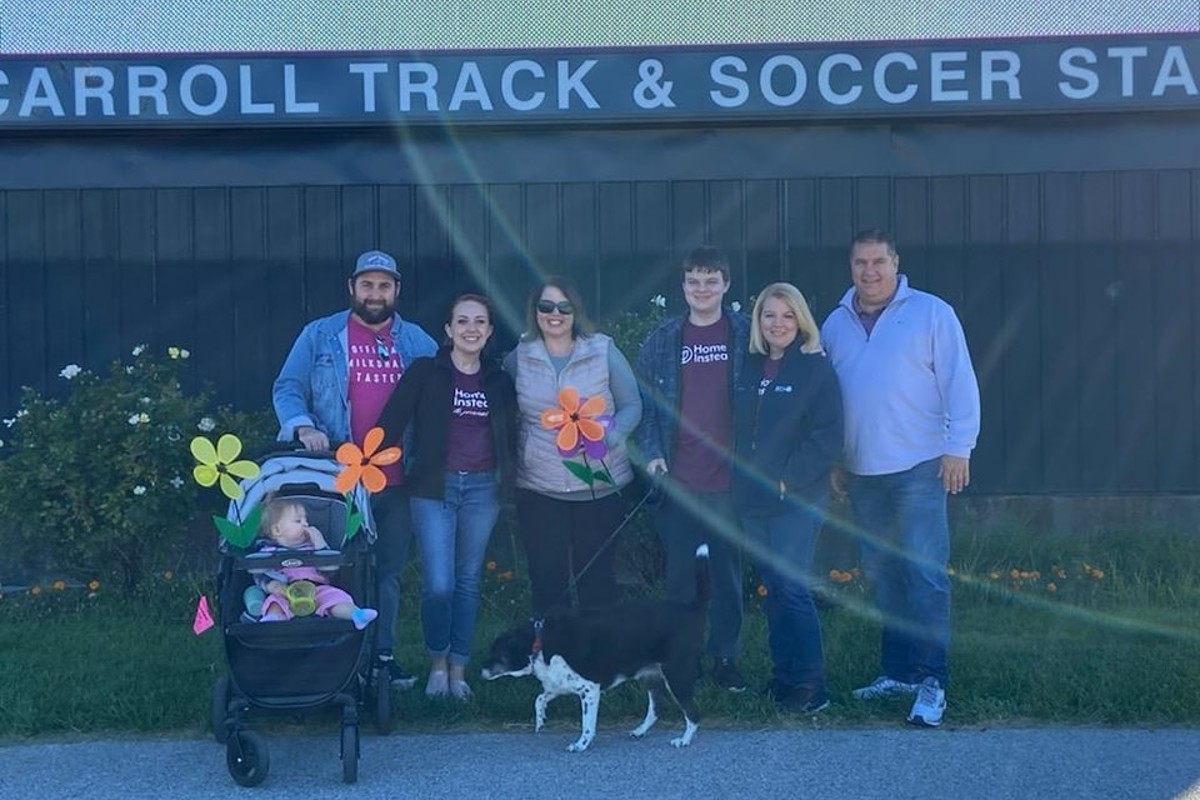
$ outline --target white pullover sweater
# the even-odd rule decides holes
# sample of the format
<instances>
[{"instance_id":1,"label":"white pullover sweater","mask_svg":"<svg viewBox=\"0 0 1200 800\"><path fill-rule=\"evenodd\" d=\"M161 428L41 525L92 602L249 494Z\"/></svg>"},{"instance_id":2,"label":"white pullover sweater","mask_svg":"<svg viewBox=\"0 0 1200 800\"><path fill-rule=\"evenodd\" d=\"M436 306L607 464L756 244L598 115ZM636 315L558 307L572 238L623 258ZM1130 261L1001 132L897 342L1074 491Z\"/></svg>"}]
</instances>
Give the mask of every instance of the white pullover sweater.
<instances>
[{"instance_id":1,"label":"white pullover sweater","mask_svg":"<svg viewBox=\"0 0 1200 800\"><path fill-rule=\"evenodd\" d=\"M857 475L882 475L905 471L923 462L946 454L969 458L980 428L980 396L963 329L951 305L934 295L908 287L907 277L901 274L896 293L868 335L853 305L854 288L849 289L822 326L822 341L838 377L843 395L846 469Z\"/></svg>"}]
</instances>

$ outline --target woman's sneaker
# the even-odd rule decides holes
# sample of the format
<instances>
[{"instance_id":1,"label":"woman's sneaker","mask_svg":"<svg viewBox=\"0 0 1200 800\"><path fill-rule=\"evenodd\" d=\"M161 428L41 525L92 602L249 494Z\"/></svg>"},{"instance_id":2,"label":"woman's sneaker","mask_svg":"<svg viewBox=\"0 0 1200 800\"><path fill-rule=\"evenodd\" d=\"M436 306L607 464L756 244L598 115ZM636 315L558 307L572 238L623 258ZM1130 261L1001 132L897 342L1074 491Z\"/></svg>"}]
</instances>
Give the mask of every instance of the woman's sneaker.
<instances>
[{"instance_id":1,"label":"woman's sneaker","mask_svg":"<svg viewBox=\"0 0 1200 800\"><path fill-rule=\"evenodd\" d=\"M946 703L944 690L936 678L926 677L917 688L917 696L907 718L908 722L918 726L935 727L941 725Z\"/></svg>"},{"instance_id":2,"label":"woman's sneaker","mask_svg":"<svg viewBox=\"0 0 1200 800\"><path fill-rule=\"evenodd\" d=\"M852 695L858 700L871 700L915 693L918 689L917 685L898 681L885 675L880 675L871 684L852 690Z\"/></svg>"}]
</instances>

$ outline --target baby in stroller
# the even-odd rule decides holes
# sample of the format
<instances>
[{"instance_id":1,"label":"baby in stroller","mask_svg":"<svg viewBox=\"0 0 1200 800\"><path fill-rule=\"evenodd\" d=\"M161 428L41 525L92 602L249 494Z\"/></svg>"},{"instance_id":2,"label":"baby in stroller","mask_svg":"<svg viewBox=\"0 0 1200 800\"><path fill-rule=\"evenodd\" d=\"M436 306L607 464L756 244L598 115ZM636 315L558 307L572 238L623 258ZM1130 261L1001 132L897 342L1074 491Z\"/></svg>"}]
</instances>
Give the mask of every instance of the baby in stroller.
<instances>
[{"instance_id":1,"label":"baby in stroller","mask_svg":"<svg viewBox=\"0 0 1200 800\"><path fill-rule=\"evenodd\" d=\"M318 616L329 616L352 621L356 629L362 630L379 615L375 609L358 607L346 591L328 584L328 579L317 569L310 566L271 568L255 576L255 584L246 589L245 600L248 614L263 621L281 621L314 613ZM305 504L295 499L280 497L269 500L263 509L261 527L261 538L256 541L256 553L265 555L290 550L327 550L328 545L320 530L309 524Z\"/></svg>"}]
</instances>

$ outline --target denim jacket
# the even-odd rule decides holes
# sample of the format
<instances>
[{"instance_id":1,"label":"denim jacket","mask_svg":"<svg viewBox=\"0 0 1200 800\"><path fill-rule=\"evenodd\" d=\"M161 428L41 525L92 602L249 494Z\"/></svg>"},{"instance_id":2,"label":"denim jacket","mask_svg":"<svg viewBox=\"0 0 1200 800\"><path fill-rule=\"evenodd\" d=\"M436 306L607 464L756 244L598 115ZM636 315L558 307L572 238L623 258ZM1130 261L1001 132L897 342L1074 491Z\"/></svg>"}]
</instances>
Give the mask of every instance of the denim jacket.
<instances>
[{"instance_id":1,"label":"denim jacket","mask_svg":"<svg viewBox=\"0 0 1200 800\"><path fill-rule=\"evenodd\" d=\"M277 437L278 441L292 441L298 426L313 426L327 435L333 446L350 440L348 332L349 309L309 322L301 331L287 357L273 386L273 405L281 427ZM391 336L405 369L417 358L435 355L437 344L420 326L404 320L397 314L393 317Z\"/></svg>"},{"instance_id":2,"label":"denim jacket","mask_svg":"<svg viewBox=\"0 0 1200 800\"><path fill-rule=\"evenodd\" d=\"M648 335L638 354L636 369L643 400L643 414L636 435L636 442L643 465L657 458L671 459L679 426L682 332L687 314L667 318ZM728 383L732 405L734 385L747 355L749 346L750 319L746 314L724 307L723 314L729 321L732 340L729 344L731 356Z\"/></svg>"}]
</instances>

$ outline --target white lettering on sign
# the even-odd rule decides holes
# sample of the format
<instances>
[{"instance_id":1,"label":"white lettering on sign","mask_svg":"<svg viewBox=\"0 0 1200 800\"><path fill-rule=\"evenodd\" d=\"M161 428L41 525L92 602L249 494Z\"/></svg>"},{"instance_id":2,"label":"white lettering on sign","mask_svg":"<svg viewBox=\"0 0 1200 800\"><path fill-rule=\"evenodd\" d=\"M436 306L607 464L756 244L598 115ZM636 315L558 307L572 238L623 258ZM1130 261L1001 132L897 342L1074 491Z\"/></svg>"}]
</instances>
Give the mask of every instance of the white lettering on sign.
<instances>
[{"instance_id":1,"label":"white lettering on sign","mask_svg":"<svg viewBox=\"0 0 1200 800\"><path fill-rule=\"evenodd\" d=\"M844 66L854 73L862 72L862 62L855 56L848 54L833 54L822 61L818 73L818 91L824 99L834 105L844 105L852 103L860 97L863 88L855 83L846 92L836 92L832 86L830 80L831 72L835 66Z\"/></svg>"},{"instance_id":2,"label":"white lettering on sign","mask_svg":"<svg viewBox=\"0 0 1200 800\"><path fill-rule=\"evenodd\" d=\"M433 64L426 62L399 63L399 107L402 112L412 111L412 98L415 93L424 96L424 111L439 111L436 87L438 76L438 70Z\"/></svg>"},{"instance_id":3,"label":"white lettering on sign","mask_svg":"<svg viewBox=\"0 0 1200 800\"><path fill-rule=\"evenodd\" d=\"M764 98L769 103L776 106L792 106L803 97L807 87L807 74L804 66L796 57L789 55L777 55L767 59L760 71L759 79L760 89ZM784 84L791 83L791 89L786 95L775 92L774 83L775 72L780 69L785 71Z\"/></svg>"},{"instance_id":4,"label":"white lettering on sign","mask_svg":"<svg viewBox=\"0 0 1200 800\"><path fill-rule=\"evenodd\" d=\"M321 105L316 101L299 102L297 98L295 64L284 64L284 103L285 113L318 113Z\"/></svg>"},{"instance_id":5,"label":"white lettering on sign","mask_svg":"<svg viewBox=\"0 0 1200 800\"><path fill-rule=\"evenodd\" d=\"M65 113L47 68L43 67L35 67L31 72L30 79L27 85L18 114L21 117L29 117L35 108L47 108L53 116L60 117Z\"/></svg>"},{"instance_id":6,"label":"white lettering on sign","mask_svg":"<svg viewBox=\"0 0 1200 800\"><path fill-rule=\"evenodd\" d=\"M910 72L916 72L918 68L917 62L910 54L902 52L893 52L885 54L877 60L873 72L873 84L876 95L885 102L892 104L897 104L909 102L914 98L918 90L918 85L914 82L907 83L901 91L893 91L889 86L887 74L888 69L894 65L900 65Z\"/></svg>"},{"instance_id":7,"label":"white lettering on sign","mask_svg":"<svg viewBox=\"0 0 1200 800\"><path fill-rule=\"evenodd\" d=\"M722 56L713 60L710 65L710 80L718 86L734 90L732 94L728 94L718 89L711 90L709 94L710 98L715 105L725 108L735 108L744 104L749 98L749 86L746 81L728 73L732 71L743 74L747 72L747 65L742 58L735 56Z\"/></svg>"},{"instance_id":8,"label":"white lettering on sign","mask_svg":"<svg viewBox=\"0 0 1200 800\"><path fill-rule=\"evenodd\" d=\"M956 102L968 100L970 95L966 89L949 89L946 85L948 81L964 81L966 76L965 70L947 68L952 64L965 62L968 54L964 51L940 52L934 51L930 56L931 101L936 102Z\"/></svg>"},{"instance_id":9,"label":"white lettering on sign","mask_svg":"<svg viewBox=\"0 0 1200 800\"><path fill-rule=\"evenodd\" d=\"M1182 49L1178 46L1169 46L1166 51L1155 82L1151 92L1152 96L1159 97L1163 95L1168 87L1174 86L1181 87L1188 96L1193 96L1197 94L1197 88L1187 61Z\"/></svg>"},{"instance_id":10,"label":"white lettering on sign","mask_svg":"<svg viewBox=\"0 0 1200 800\"><path fill-rule=\"evenodd\" d=\"M375 79L378 74L387 74L388 68L386 64L376 63L351 63L348 67L348 71L352 74L359 75L362 80L362 107L364 112L373 114L376 110L376 86Z\"/></svg>"},{"instance_id":11,"label":"white lettering on sign","mask_svg":"<svg viewBox=\"0 0 1200 800\"><path fill-rule=\"evenodd\" d=\"M226 104L228 97L228 86L225 76L214 66L207 64L197 64L187 69L183 74L180 81L180 99L185 109L190 113L200 116L210 116L220 111ZM210 86L211 99L206 103L197 99L195 91L195 83L202 78L206 79Z\"/></svg>"},{"instance_id":12,"label":"white lettering on sign","mask_svg":"<svg viewBox=\"0 0 1200 800\"><path fill-rule=\"evenodd\" d=\"M1083 99L1093 96L1098 90L1100 85L1097 73L1080 64L1097 64L1097 57L1093 51L1084 47L1071 47L1064 50L1059 56L1059 70L1069 80L1059 81L1058 87L1061 94L1070 99Z\"/></svg>"},{"instance_id":13,"label":"white lettering on sign","mask_svg":"<svg viewBox=\"0 0 1200 800\"><path fill-rule=\"evenodd\" d=\"M92 98L99 101L101 114L110 117L116 115L112 93L114 85L114 77L112 71L103 67L79 67L74 70L75 116L88 116L87 101Z\"/></svg>"},{"instance_id":14,"label":"white lettering on sign","mask_svg":"<svg viewBox=\"0 0 1200 800\"><path fill-rule=\"evenodd\" d=\"M242 114L275 114L275 103L265 102L255 102L253 98L253 78L251 66L243 63L239 68L239 88L240 110Z\"/></svg>"},{"instance_id":15,"label":"white lettering on sign","mask_svg":"<svg viewBox=\"0 0 1200 800\"><path fill-rule=\"evenodd\" d=\"M532 111L539 107L545 99L545 91L537 90L524 96L518 96L515 89L516 77L519 73L527 73L536 79L545 79L545 71L536 61L521 59L509 63L503 71L501 78L501 86L502 98L507 106L516 111Z\"/></svg>"},{"instance_id":16,"label":"white lettering on sign","mask_svg":"<svg viewBox=\"0 0 1200 800\"><path fill-rule=\"evenodd\" d=\"M167 116L168 110L166 93L167 77L165 70L156 66L130 66L125 73L128 86L128 112L130 116L139 116L143 109L143 100L153 102L154 113L160 116ZM144 79L150 79L147 84Z\"/></svg>"},{"instance_id":17,"label":"white lettering on sign","mask_svg":"<svg viewBox=\"0 0 1200 800\"><path fill-rule=\"evenodd\" d=\"M1021 100L1021 91L1019 81L1019 74L1021 62L1018 54L1012 51L996 51L986 50L981 53L980 96L982 100L989 101L994 99L993 88L996 84L1003 84L1006 88L1008 100Z\"/></svg>"},{"instance_id":18,"label":"white lettering on sign","mask_svg":"<svg viewBox=\"0 0 1200 800\"><path fill-rule=\"evenodd\" d=\"M1134 58L1145 58L1148 54L1147 47L1110 47L1107 51L1107 56L1121 60L1121 96L1126 97L1132 97L1134 89Z\"/></svg>"},{"instance_id":19,"label":"white lettering on sign","mask_svg":"<svg viewBox=\"0 0 1200 800\"><path fill-rule=\"evenodd\" d=\"M599 104L583 82L583 78L598 62L594 59L588 59L572 72L569 62L565 60L557 61L558 83L558 109L570 109L570 94L577 94L586 107L590 109L599 108Z\"/></svg>"},{"instance_id":20,"label":"white lettering on sign","mask_svg":"<svg viewBox=\"0 0 1200 800\"><path fill-rule=\"evenodd\" d=\"M474 61L466 61L460 71L448 107L449 111L458 111L466 101L478 104L482 110L492 111L493 104L485 86L482 74Z\"/></svg>"}]
</instances>

